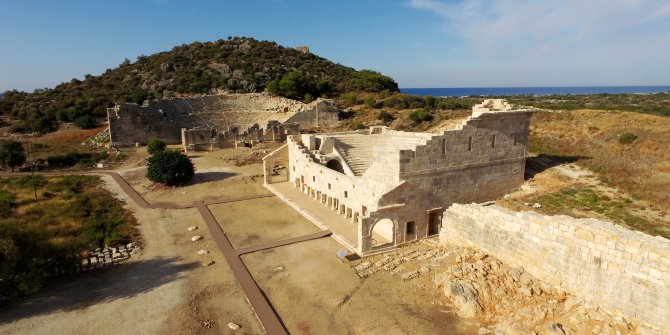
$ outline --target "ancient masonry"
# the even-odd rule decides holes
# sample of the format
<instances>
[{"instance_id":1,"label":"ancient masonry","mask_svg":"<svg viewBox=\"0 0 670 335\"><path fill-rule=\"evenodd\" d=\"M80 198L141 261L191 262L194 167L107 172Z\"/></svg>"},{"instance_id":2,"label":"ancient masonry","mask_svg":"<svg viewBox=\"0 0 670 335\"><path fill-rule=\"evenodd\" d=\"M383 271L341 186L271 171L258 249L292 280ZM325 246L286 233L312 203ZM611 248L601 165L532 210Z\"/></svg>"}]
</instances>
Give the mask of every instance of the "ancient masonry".
<instances>
[{"instance_id":1,"label":"ancient masonry","mask_svg":"<svg viewBox=\"0 0 670 335\"><path fill-rule=\"evenodd\" d=\"M514 212L494 205L454 204L444 213L440 238L442 242L455 245L478 248L494 255L507 263L522 267L532 275L606 308L637 319L653 327L667 330L667 323L670 318L670 241L660 236L655 237L613 224L593 219L578 219L567 216L548 216L530 212Z\"/></svg>"},{"instance_id":2,"label":"ancient masonry","mask_svg":"<svg viewBox=\"0 0 670 335\"><path fill-rule=\"evenodd\" d=\"M144 145L150 137L158 138L169 144L182 144L187 148L192 145L192 149L212 147L224 147L235 146L236 141L247 143L273 139L277 141L285 140L287 135L297 133L295 129L329 128L338 122L338 111L330 100L319 99L309 104L263 94L225 94L165 99L146 102L142 106L130 103L120 103L107 110L111 142L120 146Z\"/></svg>"},{"instance_id":3,"label":"ancient masonry","mask_svg":"<svg viewBox=\"0 0 670 335\"><path fill-rule=\"evenodd\" d=\"M288 137L287 146L265 157L266 185L280 182L291 183L293 187L342 215L350 223L343 229L354 231L356 238L347 247L361 255L368 254L437 234L440 230L442 212L451 204L493 200L520 187L523 181L530 110L513 108L502 100L488 100L474 107L472 116L455 129L443 131L439 134L394 131L384 127L372 127L368 130L325 134L306 134ZM271 168L278 165L288 166L288 177L272 177ZM337 227L329 227L337 237Z\"/></svg>"}]
</instances>

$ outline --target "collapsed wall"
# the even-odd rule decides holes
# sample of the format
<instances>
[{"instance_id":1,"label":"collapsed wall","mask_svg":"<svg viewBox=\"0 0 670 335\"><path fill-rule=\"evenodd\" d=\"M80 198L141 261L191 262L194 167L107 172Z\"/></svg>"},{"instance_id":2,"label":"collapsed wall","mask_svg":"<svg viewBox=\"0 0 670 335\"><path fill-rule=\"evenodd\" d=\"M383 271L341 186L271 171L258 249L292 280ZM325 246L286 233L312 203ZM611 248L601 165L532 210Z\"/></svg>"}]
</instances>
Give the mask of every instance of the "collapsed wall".
<instances>
[{"instance_id":1,"label":"collapsed wall","mask_svg":"<svg viewBox=\"0 0 670 335\"><path fill-rule=\"evenodd\" d=\"M659 236L655 237L606 222L593 219L578 219L566 216L548 216L530 212L515 212L496 206L454 204L444 212L440 237L440 242L481 249L508 263L522 267L530 274L608 309L633 317L651 326L663 329L670 318L670 241Z\"/></svg>"},{"instance_id":2,"label":"collapsed wall","mask_svg":"<svg viewBox=\"0 0 670 335\"><path fill-rule=\"evenodd\" d=\"M331 127L337 123L339 111L330 100L319 99L309 104L259 93L242 94L210 95L179 98L173 98L150 101L141 106L133 103L119 103L107 110L111 138L111 142L118 145L132 145L136 143L145 144L150 137L156 137L170 144L181 144L181 129L199 128L204 129L215 129L219 131L231 131L235 129L245 129L258 125L264 126L271 121L298 123L302 129L317 127Z\"/></svg>"}]
</instances>

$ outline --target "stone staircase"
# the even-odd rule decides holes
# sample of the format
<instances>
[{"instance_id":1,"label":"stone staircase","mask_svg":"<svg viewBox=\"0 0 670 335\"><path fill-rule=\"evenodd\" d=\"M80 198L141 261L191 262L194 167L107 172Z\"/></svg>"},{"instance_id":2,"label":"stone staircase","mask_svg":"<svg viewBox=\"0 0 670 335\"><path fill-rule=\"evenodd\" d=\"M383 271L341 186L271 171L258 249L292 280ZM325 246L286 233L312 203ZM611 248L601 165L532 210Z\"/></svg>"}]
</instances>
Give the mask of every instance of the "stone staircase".
<instances>
[{"instance_id":1,"label":"stone staircase","mask_svg":"<svg viewBox=\"0 0 670 335\"><path fill-rule=\"evenodd\" d=\"M335 145L348 165L356 176L360 176L371 166L375 156L389 154L401 150L413 149L418 145L422 145L426 143L426 138L415 136L380 134L363 135L355 134L349 135L339 135L335 137Z\"/></svg>"}]
</instances>

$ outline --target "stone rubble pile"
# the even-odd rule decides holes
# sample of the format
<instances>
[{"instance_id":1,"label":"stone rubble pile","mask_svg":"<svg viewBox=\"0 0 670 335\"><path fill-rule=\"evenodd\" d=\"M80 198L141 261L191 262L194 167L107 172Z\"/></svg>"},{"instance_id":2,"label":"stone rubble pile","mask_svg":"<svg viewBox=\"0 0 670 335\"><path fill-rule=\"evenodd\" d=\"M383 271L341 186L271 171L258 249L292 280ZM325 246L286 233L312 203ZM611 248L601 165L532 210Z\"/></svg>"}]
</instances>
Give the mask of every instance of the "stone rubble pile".
<instances>
[{"instance_id":1,"label":"stone rubble pile","mask_svg":"<svg viewBox=\"0 0 670 335\"><path fill-rule=\"evenodd\" d=\"M455 307L459 316L470 318L477 317L491 326L482 329L479 333L512 334L532 334L536 335L549 334L555 335L576 334L608 334L615 335L640 333L652 334L656 333L618 315L614 315L594 305L584 302L565 292L535 278L519 267L509 267L498 260L481 252L467 251L455 258L455 265L445 265L446 270L436 275L433 280Z\"/></svg>"},{"instance_id":2,"label":"stone rubble pile","mask_svg":"<svg viewBox=\"0 0 670 335\"><path fill-rule=\"evenodd\" d=\"M89 257L81 261L81 271L83 272L106 268L129 259L133 255L137 254L140 250L140 248L136 241L126 244L121 244L114 247L110 247L98 248L89 253Z\"/></svg>"},{"instance_id":3,"label":"stone rubble pile","mask_svg":"<svg viewBox=\"0 0 670 335\"><path fill-rule=\"evenodd\" d=\"M424 250L417 250L418 247L428 244L434 245L427 241L418 243L413 247L409 247L383 254L380 258L370 257L374 260L367 260L352 266L360 278L367 278L376 273L383 270L391 276L397 276L404 281L409 281L418 277L422 274L432 271L428 268L434 266L433 262L437 261L445 257L445 250L442 248L432 248L428 251Z\"/></svg>"},{"instance_id":4,"label":"stone rubble pile","mask_svg":"<svg viewBox=\"0 0 670 335\"><path fill-rule=\"evenodd\" d=\"M95 148L100 147L105 147L109 145L110 141L110 134L108 126L99 133L87 139L85 143L82 143L82 145L87 145Z\"/></svg>"}]
</instances>

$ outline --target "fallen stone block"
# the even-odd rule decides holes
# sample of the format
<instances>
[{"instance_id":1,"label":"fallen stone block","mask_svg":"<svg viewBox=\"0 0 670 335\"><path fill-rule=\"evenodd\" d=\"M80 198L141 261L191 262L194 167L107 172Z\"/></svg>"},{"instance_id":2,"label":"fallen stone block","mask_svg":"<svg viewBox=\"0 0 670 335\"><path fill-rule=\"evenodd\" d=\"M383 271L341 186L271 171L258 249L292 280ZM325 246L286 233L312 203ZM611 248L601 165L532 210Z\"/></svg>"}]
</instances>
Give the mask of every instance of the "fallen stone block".
<instances>
[{"instance_id":1,"label":"fallen stone block","mask_svg":"<svg viewBox=\"0 0 670 335\"><path fill-rule=\"evenodd\" d=\"M230 323L229 321L228 326L231 330L238 330L242 327L241 326L235 323L231 322Z\"/></svg>"},{"instance_id":2,"label":"fallen stone block","mask_svg":"<svg viewBox=\"0 0 670 335\"><path fill-rule=\"evenodd\" d=\"M384 270L388 271L392 270L398 266L394 263L390 263L388 264L387 264L383 266Z\"/></svg>"},{"instance_id":3,"label":"fallen stone block","mask_svg":"<svg viewBox=\"0 0 670 335\"><path fill-rule=\"evenodd\" d=\"M186 229L189 231L193 231L197 229L197 226L190 226Z\"/></svg>"},{"instance_id":4,"label":"fallen stone block","mask_svg":"<svg viewBox=\"0 0 670 335\"><path fill-rule=\"evenodd\" d=\"M417 271L411 271L406 273L405 273L401 275L401 279L402 277L403 281L405 281L413 279L419 276L419 272Z\"/></svg>"},{"instance_id":5,"label":"fallen stone block","mask_svg":"<svg viewBox=\"0 0 670 335\"><path fill-rule=\"evenodd\" d=\"M394 276L399 273L403 271L404 270L404 266L400 266L390 271L390 274Z\"/></svg>"},{"instance_id":6,"label":"fallen stone block","mask_svg":"<svg viewBox=\"0 0 670 335\"><path fill-rule=\"evenodd\" d=\"M391 261L391 258L389 257L384 257L384 258L376 262L375 265L377 267L381 267L387 264Z\"/></svg>"},{"instance_id":7,"label":"fallen stone block","mask_svg":"<svg viewBox=\"0 0 670 335\"><path fill-rule=\"evenodd\" d=\"M368 268L372 265L372 263L368 261L363 263L362 263L357 266L355 268L357 272L359 272Z\"/></svg>"},{"instance_id":8,"label":"fallen stone block","mask_svg":"<svg viewBox=\"0 0 670 335\"><path fill-rule=\"evenodd\" d=\"M190 239L194 242L198 241L202 239L203 239L203 237L198 235L196 235L194 236Z\"/></svg>"},{"instance_id":9,"label":"fallen stone block","mask_svg":"<svg viewBox=\"0 0 670 335\"><path fill-rule=\"evenodd\" d=\"M209 253L209 251L202 249L198 251L197 254L198 255L205 255Z\"/></svg>"}]
</instances>

